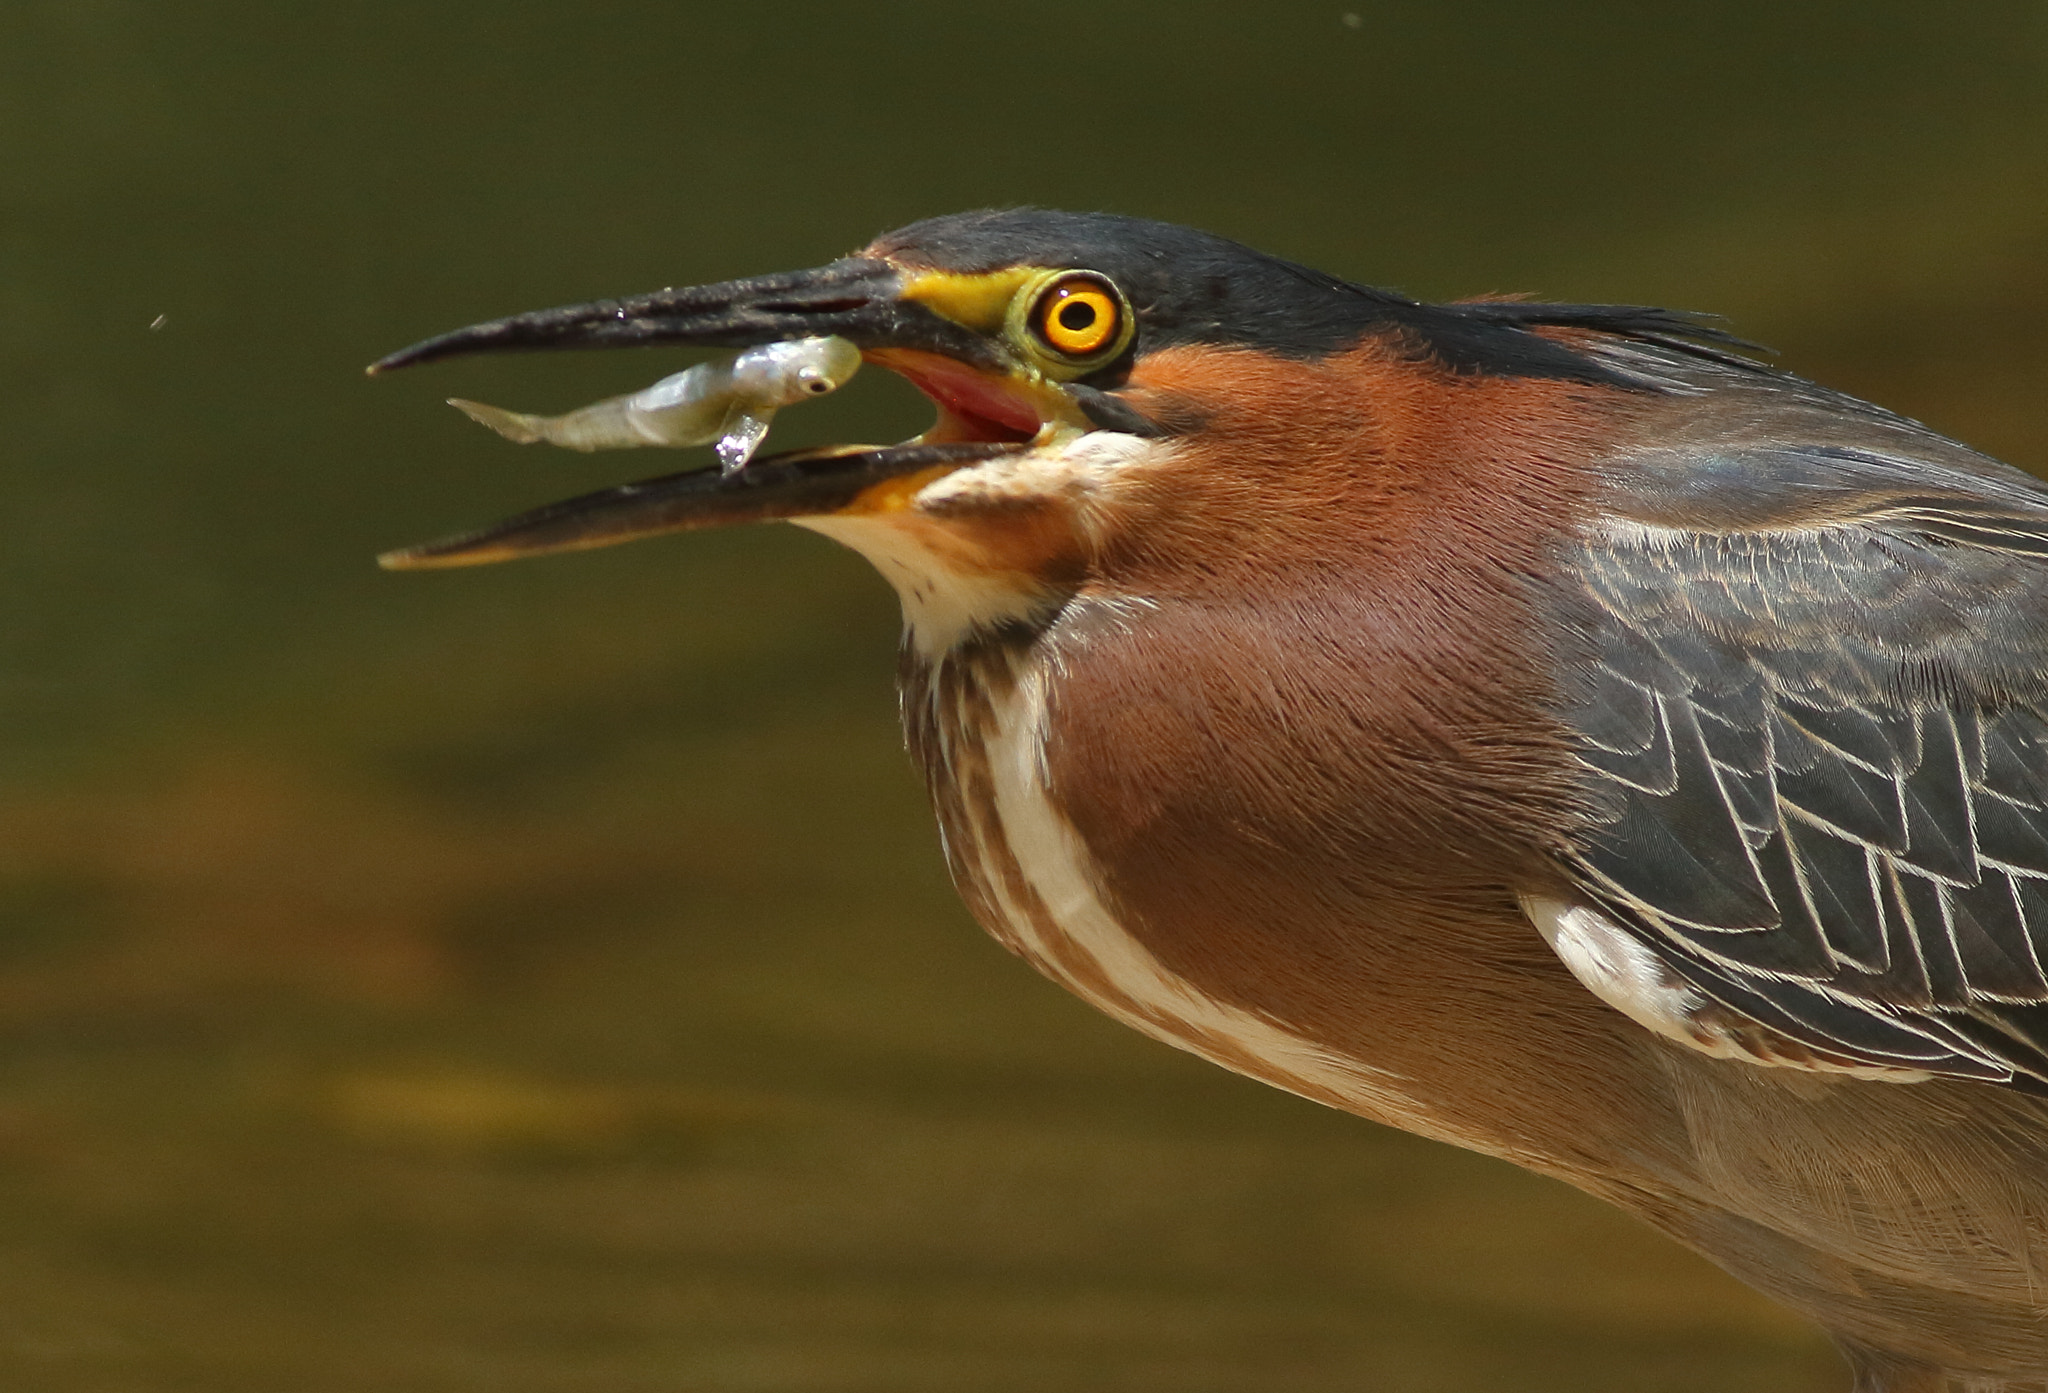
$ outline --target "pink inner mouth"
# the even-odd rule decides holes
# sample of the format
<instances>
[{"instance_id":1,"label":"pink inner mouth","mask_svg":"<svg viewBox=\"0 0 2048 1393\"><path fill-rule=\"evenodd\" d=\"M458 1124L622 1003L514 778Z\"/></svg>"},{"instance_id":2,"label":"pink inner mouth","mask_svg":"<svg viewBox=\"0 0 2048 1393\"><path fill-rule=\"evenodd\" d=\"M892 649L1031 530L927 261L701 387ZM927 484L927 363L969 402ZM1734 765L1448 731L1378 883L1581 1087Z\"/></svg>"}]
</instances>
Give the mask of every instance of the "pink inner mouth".
<instances>
[{"instance_id":1,"label":"pink inner mouth","mask_svg":"<svg viewBox=\"0 0 2048 1393\"><path fill-rule=\"evenodd\" d=\"M905 377L939 407L939 422L922 437L927 443L983 442L1020 443L1034 439L1043 423L1036 407L1000 382L975 369L939 355L904 349L885 349L869 352L868 359Z\"/></svg>"}]
</instances>

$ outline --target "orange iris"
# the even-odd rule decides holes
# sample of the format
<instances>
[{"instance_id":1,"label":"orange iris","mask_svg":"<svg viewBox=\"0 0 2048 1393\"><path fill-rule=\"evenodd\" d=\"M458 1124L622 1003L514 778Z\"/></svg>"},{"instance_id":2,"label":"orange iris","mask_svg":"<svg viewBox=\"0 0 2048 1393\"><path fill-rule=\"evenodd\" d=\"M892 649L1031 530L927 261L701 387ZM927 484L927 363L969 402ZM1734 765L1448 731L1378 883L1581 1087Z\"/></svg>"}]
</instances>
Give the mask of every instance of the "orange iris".
<instances>
[{"instance_id":1,"label":"orange iris","mask_svg":"<svg viewBox=\"0 0 2048 1393\"><path fill-rule=\"evenodd\" d=\"M1035 316L1038 333L1052 348L1070 356L1085 357L1102 349L1113 340L1119 329L1120 308L1114 295L1093 279L1076 277L1055 283L1040 300Z\"/></svg>"}]
</instances>

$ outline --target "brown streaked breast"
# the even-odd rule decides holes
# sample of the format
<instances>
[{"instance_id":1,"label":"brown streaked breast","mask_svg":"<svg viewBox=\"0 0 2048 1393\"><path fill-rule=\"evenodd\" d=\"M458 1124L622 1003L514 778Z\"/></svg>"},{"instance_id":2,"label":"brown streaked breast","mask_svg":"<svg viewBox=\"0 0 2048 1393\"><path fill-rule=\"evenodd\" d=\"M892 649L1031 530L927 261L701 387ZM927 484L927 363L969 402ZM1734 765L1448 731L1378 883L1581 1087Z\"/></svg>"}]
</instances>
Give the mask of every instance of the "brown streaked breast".
<instances>
[{"instance_id":1,"label":"brown streaked breast","mask_svg":"<svg viewBox=\"0 0 2048 1393\"><path fill-rule=\"evenodd\" d=\"M1053 798L1092 852L1119 918L1158 960L1200 991L1400 1075L1462 1114L1457 1130L1491 1135L1487 1148L1554 1170L1638 1149L1609 1135L1667 1111L1629 1071L1650 1046L1568 975L1516 906L1515 894L1557 884L1549 853L1582 808L1545 649L1577 639L1544 623L1556 552L1594 508L1597 460L1641 408L1632 393L1553 381L1454 376L1418 365L1385 344L1317 364L1217 351L1176 350L1148 357L1132 385L1143 410L1201 416L1205 429L1183 447L1184 467L1133 502L1082 597L1144 597L1112 636L1063 619L1044 634L1056 672L1047 765Z\"/></svg>"}]
</instances>

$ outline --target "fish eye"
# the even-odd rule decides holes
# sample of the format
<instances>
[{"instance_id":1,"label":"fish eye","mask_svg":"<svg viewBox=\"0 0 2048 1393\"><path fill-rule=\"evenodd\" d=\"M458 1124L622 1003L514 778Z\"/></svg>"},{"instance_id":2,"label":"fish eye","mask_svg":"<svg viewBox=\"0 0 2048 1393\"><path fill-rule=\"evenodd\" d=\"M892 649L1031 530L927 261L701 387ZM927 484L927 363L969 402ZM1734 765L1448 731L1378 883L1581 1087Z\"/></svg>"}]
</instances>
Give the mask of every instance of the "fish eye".
<instances>
[{"instance_id":1,"label":"fish eye","mask_svg":"<svg viewBox=\"0 0 2048 1393\"><path fill-rule=\"evenodd\" d=\"M1039 293L1030 318L1033 331L1049 347L1068 358L1088 358L1118 344L1124 328L1125 313L1120 297L1107 281L1092 273L1072 273L1056 279Z\"/></svg>"}]
</instances>

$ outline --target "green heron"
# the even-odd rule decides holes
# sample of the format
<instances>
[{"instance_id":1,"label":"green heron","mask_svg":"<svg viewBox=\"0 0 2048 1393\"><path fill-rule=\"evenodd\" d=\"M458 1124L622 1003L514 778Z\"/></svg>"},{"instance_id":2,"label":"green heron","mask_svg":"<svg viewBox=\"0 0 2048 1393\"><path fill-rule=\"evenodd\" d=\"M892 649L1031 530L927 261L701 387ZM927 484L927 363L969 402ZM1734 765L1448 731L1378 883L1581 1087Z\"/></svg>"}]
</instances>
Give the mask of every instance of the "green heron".
<instances>
[{"instance_id":1,"label":"green heron","mask_svg":"<svg viewBox=\"0 0 2048 1393\"><path fill-rule=\"evenodd\" d=\"M1113 216L1013 209L924 220L821 268L520 315L441 336L384 359L379 369L480 351L655 344L743 347L803 336L842 335L937 403L936 427L904 445L801 450L599 492L385 560L396 567L458 565L759 519L790 519L867 556L902 597L901 712L959 890L984 926L1041 971L1140 1031L1310 1099L1515 1162L1614 1202L1823 1325L1869 1390L2016 1390L2048 1379L2048 486L1908 420L1762 365L1698 319L1657 309L1499 300L1423 305L1180 227Z\"/></svg>"}]
</instances>

